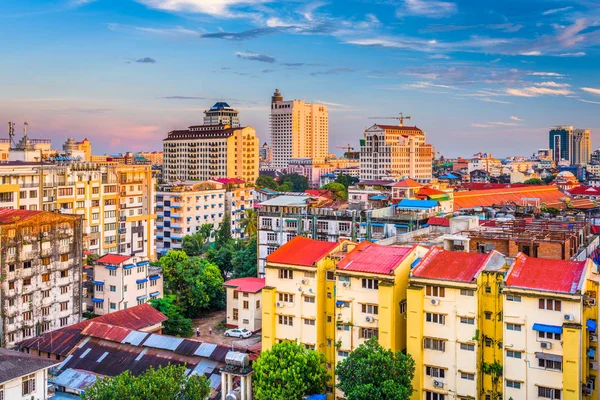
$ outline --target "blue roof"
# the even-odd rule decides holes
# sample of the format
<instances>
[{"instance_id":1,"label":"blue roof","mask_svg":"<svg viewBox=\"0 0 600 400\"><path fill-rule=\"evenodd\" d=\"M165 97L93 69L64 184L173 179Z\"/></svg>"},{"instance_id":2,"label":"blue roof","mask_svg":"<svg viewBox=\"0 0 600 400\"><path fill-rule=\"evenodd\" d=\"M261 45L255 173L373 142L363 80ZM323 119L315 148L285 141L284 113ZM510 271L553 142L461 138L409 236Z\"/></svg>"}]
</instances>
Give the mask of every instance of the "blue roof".
<instances>
[{"instance_id":1,"label":"blue roof","mask_svg":"<svg viewBox=\"0 0 600 400\"><path fill-rule=\"evenodd\" d=\"M227 108L231 108L228 103L224 102L216 102L210 109L211 111L220 110Z\"/></svg>"},{"instance_id":2,"label":"blue roof","mask_svg":"<svg viewBox=\"0 0 600 400\"><path fill-rule=\"evenodd\" d=\"M143 266L148 265L151 263L148 261L141 261L143 262L139 262L135 265L139 266Z\"/></svg>"},{"instance_id":3,"label":"blue roof","mask_svg":"<svg viewBox=\"0 0 600 400\"><path fill-rule=\"evenodd\" d=\"M56 385L80 390L84 390L95 383L99 376L90 372L79 370L74 370L69 368L61 374L54 378L49 381ZM72 397L75 398L80 398L78 397Z\"/></svg>"},{"instance_id":4,"label":"blue roof","mask_svg":"<svg viewBox=\"0 0 600 400\"><path fill-rule=\"evenodd\" d=\"M561 334L562 332L562 326L547 325L543 324L535 323L534 324L532 328L534 330L543 332Z\"/></svg>"},{"instance_id":5,"label":"blue roof","mask_svg":"<svg viewBox=\"0 0 600 400\"><path fill-rule=\"evenodd\" d=\"M445 175L439 177L439 179L459 179L460 177L451 173L449 173Z\"/></svg>"},{"instance_id":6,"label":"blue roof","mask_svg":"<svg viewBox=\"0 0 600 400\"><path fill-rule=\"evenodd\" d=\"M126 264L128 265L123 265L123 269L125 270L130 269L135 267L135 264Z\"/></svg>"},{"instance_id":7,"label":"blue roof","mask_svg":"<svg viewBox=\"0 0 600 400\"><path fill-rule=\"evenodd\" d=\"M406 209L425 210L433 208L439 206L439 202L435 200L420 200L402 199L396 208Z\"/></svg>"},{"instance_id":8,"label":"blue roof","mask_svg":"<svg viewBox=\"0 0 600 400\"><path fill-rule=\"evenodd\" d=\"M386 196L384 195L375 195L368 199L371 200L385 200L386 198Z\"/></svg>"},{"instance_id":9,"label":"blue roof","mask_svg":"<svg viewBox=\"0 0 600 400\"><path fill-rule=\"evenodd\" d=\"M136 282L138 284L144 283L148 281L148 279L146 278L142 278L144 279L137 279Z\"/></svg>"},{"instance_id":10,"label":"blue roof","mask_svg":"<svg viewBox=\"0 0 600 400\"><path fill-rule=\"evenodd\" d=\"M151 280L155 280L160 279L160 275L151 275L153 276L149 276L150 281Z\"/></svg>"}]
</instances>

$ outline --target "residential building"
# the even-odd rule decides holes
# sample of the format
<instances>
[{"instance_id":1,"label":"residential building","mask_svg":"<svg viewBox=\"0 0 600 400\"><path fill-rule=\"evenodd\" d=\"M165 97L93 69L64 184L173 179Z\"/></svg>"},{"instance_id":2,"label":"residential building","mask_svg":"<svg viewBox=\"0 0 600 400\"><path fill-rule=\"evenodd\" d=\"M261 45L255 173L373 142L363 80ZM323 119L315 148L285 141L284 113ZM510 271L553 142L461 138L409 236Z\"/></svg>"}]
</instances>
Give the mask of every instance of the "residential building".
<instances>
[{"instance_id":1,"label":"residential building","mask_svg":"<svg viewBox=\"0 0 600 400\"><path fill-rule=\"evenodd\" d=\"M90 141L86 138L82 141L77 142L72 138L68 138L63 145L63 152L73 158L79 157L79 161L86 162L92 162L92 146Z\"/></svg>"},{"instance_id":2,"label":"residential building","mask_svg":"<svg viewBox=\"0 0 600 400\"><path fill-rule=\"evenodd\" d=\"M470 173L477 170L485 172L489 176L497 176L501 174L502 162L498 159L494 157L491 153L480 153L475 154L468 162L467 167L467 172Z\"/></svg>"},{"instance_id":3,"label":"residential building","mask_svg":"<svg viewBox=\"0 0 600 400\"><path fill-rule=\"evenodd\" d=\"M520 400L535 398L544 399L598 399L598 394L598 332L597 328L598 314L597 302L599 277L596 265L589 259L579 262L535 259L519 254L515 259L505 279L502 290L503 316L502 364L504 368L502 398Z\"/></svg>"},{"instance_id":4,"label":"residential building","mask_svg":"<svg viewBox=\"0 0 600 400\"><path fill-rule=\"evenodd\" d=\"M0 264L2 279L0 283L0 347L12 347L18 342L58 328L79 322L81 317L82 259L82 219L78 216L47 212L9 209L0 209Z\"/></svg>"},{"instance_id":5,"label":"residential building","mask_svg":"<svg viewBox=\"0 0 600 400\"><path fill-rule=\"evenodd\" d=\"M590 130L588 129L575 129L573 135L573 157L572 164L586 166L591 160L591 156L592 148Z\"/></svg>"},{"instance_id":6,"label":"residential building","mask_svg":"<svg viewBox=\"0 0 600 400\"><path fill-rule=\"evenodd\" d=\"M243 180L235 178L222 178L214 180L223 185L226 191L225 196L225 213L229 215L231 223L231 230L232 238L237 239L241 239L246 237L244 230L243 223L246 217L246 210L254 210L254 188L246 184Z\"/></svg>"},{"instance_id":7,"label":"residential building","mask_svg":"<svg viewBox=\"0 0 600 400\"><path fill-rule=\"evenodd\" d=\"M335 173L340 174L340 171L346 171L358 177L358 171L359 161L339 158L334 158L328 159L323 162L317 162L313 159L309 158L295 158L288 160L288 164L284 171L288 174L296 173L306 177L310 187L322 187L322 181L321 177L326 174ZM352 172L352 168L355 168L354 172Z\"/></svg>"},{"instance_id":8,"label":"residential building","mask_svg":"<svg viewBox=\"0 0 600 400\"><path fill-rule=\"evenodd\" d=\"M236 127L226 124L220 125L191 126L188 130L178 130L169 132L167 138L163 139L163 151L164 155L163 174L165 182L182 181L200 181L228 177L242 179L249 183L254 183L258 177L259 158L258 153L258 139L253 127Z\"/></svg>"},{"instance_id":9,"label":"residential building","mask_svg":"<svg viewBox=\"0 0 600 400\"><path fill-rule=\"evenodd\" d=\"M307 103L302 100L293 100L285 101L277 88L271 102L270 124L271 146L273 159L272 166L278 168L287 168L290 159L297 158L309 158L317 162L322 162L329 156L328 125L328 115L327 106L319 104Z\"/></svg>"},{"instance_id":10,"label":"residential building","mask_svg":"<svg viewBox=\"0 0 600 400\"><path fill-rule=\"evenodd\" d=\"M48 393L48 384L49 370L58 364L56 360L48 359L11 350L0 348L0 399L12 400L27 399L46 400L52 396Z\"/></svg>"},{"instance_id":11,"label":"residential building","mask_svg":"<svg viewBox=\"0 0 600 400\"><path fill-rule=\"evenodd\" d=\"M158 166L162 166L163 164L163 152L161 151L150 151L148 152L140 152L136 153L136 156L138 156L142 157L147 160L151 165Z\"/></svg>"},{"instance_id":12,"label":"residential building","mask_svg":"<svg viewBox=\"0 0 600 400\"><path fill-rule=\"evenodd\" d=\"M226 294L227 312L226 323L227 327L233 328L246 329L253 332L262 330L262 291L265 286L265 278L258 278L248 277L228 280L223 284L226 289Z\"/></svg>"},{"instance_id":13,"label":"residential building","mask_svg":"<svg viewBox=\"0 0 600 400\"><path fill-rule=\"evenodd\" d=\"M375 124L364 131L364 137L361 141L360 166L360 180L374 180L385 179L400 180L404 178L410 178L422 182L429 182L432 178L432 165L434 157L434 150L432 145L426 143L426 133L415 126L399 126Z\"/></svg>"},{"instance_id":14,"label":"residential building","mask_svg":"<svg viewBox=\"0 0 600 400\"><path fill-rule=\"evenodd\" d=\"M272 148L269 146L267 142L266 142L260 147L259 152L259 158L261 163L267 163L269 166L272 161L273 157Z\"/></svg>"},{"instance_id":15,"label":"residential building","mask_svg":"<svg viewBox=\"0 0 600 400\"><path fill-rule=\"evenodd\" d=\"M232 108L225 102L217 102L208 110L204 111L204 125L229 125L233 128L239 128L240 126L239 111Z\"/></svg>"},{"instance_id":16,"label":"residential building","mask_svg":"<svg viewBox=\"0 0 600 400\"><path fill-rule=\"evenodd\" d=\"M501 392L502 366L497 367L502 359L502 303L499 298L499 288L504 276L505 259L500 253L480 254L448 251L434 247L416 263L408 279L407 300L408 311L406 324L409 328L406 351L415 359L415 374L413 380L413 400L474 399L500 398ZM484 369L484 364L491 367Z\"/></svg>"},{"instance_id":17,"label":"residential building","mask_svg":"<svg viewBox=\"0 0 600 400\"><path fill-rule=\"evenodd\" d=\"M206 182L160 186L157 193L156 208L157 217L156 242L157 253L162 256L171 249L182 249L183 237L198 232L203 225L210 224L213 230L217 230L222 222L226 211L226 192L225 185L211 181ZM235 205L236 216L242 214L237 212L239 205ZM209 240L214 240L213 236Z\"/></svg>"},{"instance_id":18,"label":"residential building","mask_svg":"<svg viewBox=\"0 0 600 400\"><path fill-rule=\"evenodd\" d=\"M126 256L115 254L106 254L95 261L93 275L93 296L91 300L93 304L93 314L102 315L126 309L133 306L144 304L150 300L163 297L163 285L162 270L158 267L152 267L146 257Z\"/></svg>"}]
</instances>

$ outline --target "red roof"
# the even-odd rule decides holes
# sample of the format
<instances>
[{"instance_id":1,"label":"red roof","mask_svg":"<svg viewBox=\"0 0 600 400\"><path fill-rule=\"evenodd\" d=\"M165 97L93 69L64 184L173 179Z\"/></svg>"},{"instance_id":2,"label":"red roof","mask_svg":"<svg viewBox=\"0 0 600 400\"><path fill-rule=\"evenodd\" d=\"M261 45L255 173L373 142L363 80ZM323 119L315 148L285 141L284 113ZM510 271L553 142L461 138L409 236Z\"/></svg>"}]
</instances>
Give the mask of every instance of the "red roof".
<instances>
[{"instance_id":1,"label":"red roof","mask_svg":"<svg viewBox=\"0 0 600 400\"><path fill-rule=\"evenodd\" d=\"M437 226L449 227L450 225L450 220L449 218L439 217L430 217L427 222L428 225Z\"/></svg>"},{"instance_id":2,"label":"red roof","mask_svg":"<svg viewBox=\"0 0 600 400\"><path fill-rule=\"evenodd\" d=\"M240 184L245 183L245 181L241 179L235 178L221 178L217 179L214 179L212 180L223 184Z\"/></svg>"},{"instance_id":3,"label":"red roof","mask_svg":"<svg viewBox=\"0 0 600 400\"><path fill-rule=\"evenodd\" d=\"M393 185L394 187L409 188L419 188L423 186L423 185L411 179L408 178L401 181L400 181Z\"/></svg>"},{"instance_id":4,"label":"red roof","mask_svg":"<svg viewBox=\"0 0 600 400\"><path fill-rule=\"evenodd\" d=\"M364 241L359 244L342 259L337 265L337 270L363 272L378 274L391 274L409 254L413 248L409 247L383 246L366 241Z\"/></svg>"},{"instance_id":5,"label":"red roof","mask_svg":"<svg viewBox=\"0 0 600 400\"><path fill-rule=\"evenodd\" d=\"M575 294L581 288L581 283L585 270L587 261L570 261L543 259L528 257L520 252L515 259L511 267L505 280L505 287L511 287L524 288L536 290Z\"/></svg>"},{"instance_id":6,"label":"red roof","mask_svg":"<svg viewBox=\"0 0 600 400\"><path fill-rule=\"evenodd\" d=\"M266 257L267 262L301 266L312 266L332 251L340 243L336 242L319 241L299 236L297 236Z\"/></svg>"},{"instance_id":7,"label":"red roof","mask_svg":"<svg viewBox=\"0 0 600 400\"><path fill-rule=\"evenodd\" d=\"M130 329L98 322L91 320L90 322L81 332L82 335L96 337L116 342L120 342L127 337L132 330Z\"/></svg>"},{"instance_id":8,"label":"red roof","mask_svg":"<svg viewBox=\"0 0 600 400\"><path fill-rule=\"evenodd\" d=\"M417 194L419 196L424 196L443 195L448 195L448 193L435 189L428 187L422 187Z\"/></svg>"},{"instance_id":9,"label":"red roof","mask_svg":"<svg viewBox=\"0 0 600 400\"><path fill-rule=\"evenodd\" d=\"M464 252L457 252L449 251L433 246L412 271L412 276L417 277L452 281L467 282L471 282L485 266L493 253L487 254Z\"/></svg>"},{"instance_id":10,"label":"red roof","mask_svg":"<svg viewBox=\"0 0 600 400\"><path fill-rule=\"evenodd\" d=\"M242 278L232 279L224 283L223 285L229 287L233 287L237 288L236 291L241 292L254 293L258 292L264 288L266 282L265 278L245 277L247 278Z\"/></svg>"},{"instance_id":11,"label":"red roof","mask_svg":"<svg viewBox=\"0 0 600 400\"><path fill-rule=\"evenodd\" d=\"M390 125L386 125L376 124L379 128L387 130L401 130L405 131L422 132L422 130L415 126L410 126Z\"/></svg>"},{"instance_id":12,"label":"red roof","mask_svg":"<svg viewBox=\"0 0 600 400\"><path fill-rule=\"evenodd\" d=\"M25 220L43 212L41 211L21 210L5 208L0 210L0 224L12 224L19 221Z\"/></svg>"},{"instance_id":13,"label":"red roof","mask_svg":"<svg viewBox=\"0 0 600 400\"><path fill-rule=\"evenodd\" d=\"M569 189L568 192L572 195L585 195L596 196L600 195L600 188L593 187L591 186L579 186Z\"/></svg>"},{"instance_id":14,"label":"red roof","mask_svg":"<svg viewBox=\"0 0 600 400\"><path fill-rule=\"evenodd\" d=\"M322 197L331 198L333 197L331 191L327 190L313 189L308 189L310 190L305 190L305 194L306 193L312 196L318 196Z\"/></svg>"},{"instance_id":15,"label":"red roof","mask_svg":"<svg viewBox=\"0 0 600 400\"><path fill-rule=\"evenodd\" d=\"M528 184L518 183L489 183L481 182L479 183L475 182L471 183L464 183L458 186L459 188L469 190L484 190L497 189L508 188L527 187L532 186Z\"/></svg>"},{"instance_id":16,"label":"red roof","mask_svg":"<svg viewBox=\"0 0 600 400\"><path fill-rule=\"evenodd\" d=\"M115 254L106 254L95 261L98 263L117 265L122 263L130 259L132 257L130 256L126 256Z\"/></svg>"},{"instance_id":17,"label":"red roof","mask_svg":"<svg viewBox=\"0 0 600 400\"><path fill-rule=\"evenodd\" d=\"M510 203L522 204L524 199L539 199L540 203L550 203L557 202L565 196L556 186L544 186L528 185L527 187L507 188L503 188L495 190L478 190L459 192L454 193L454 210L467 209L477 207L486 207L496 205L503 205Z\"/></svg>"}]
</instances>

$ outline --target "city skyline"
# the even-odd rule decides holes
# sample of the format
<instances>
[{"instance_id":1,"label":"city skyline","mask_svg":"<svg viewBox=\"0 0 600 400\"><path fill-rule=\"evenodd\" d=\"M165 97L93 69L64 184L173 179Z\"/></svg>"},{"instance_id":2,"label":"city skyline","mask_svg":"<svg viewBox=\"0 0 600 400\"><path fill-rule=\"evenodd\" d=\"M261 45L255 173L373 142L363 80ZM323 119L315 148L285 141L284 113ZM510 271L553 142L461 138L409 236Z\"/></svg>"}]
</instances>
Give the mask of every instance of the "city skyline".
<instances>
[{"instance_id":1,"label":"city skyline","mask_svg":"<svg viewBox=\"0 0 600 400\"><path fill-rule=\"evenodd\" d=\"M469 156L480 150L499 156L528 155L547 145L549 127L566 124L591 129L592 145L599 142L600 123L594 118L600 108L600 78L594 72L600 41L600 12L591 1L505 1L492 7L472 1L298 1L278 2L266 0L70 0L21 2L8 0L0 23L0 34L7 39L0 46L5 58L0 68L0 121L30 122L30 136L62 143L66 137L89 138L99 153L150 150L159 150L166 132L201 123L205 111L218 101L225 101L240 112L241 124L254 127L262 143L269 140L268 125L271 93L278 86L286 98L326 104L329 111L330 151L342 154L336 147L350 143L356 148L365 128L376 122L389 124L394 120L373 120L368 117L396 116L400 111L413 116L412 124L426 131L430 143L444 156Z\"/></svg>"}]
</instances>

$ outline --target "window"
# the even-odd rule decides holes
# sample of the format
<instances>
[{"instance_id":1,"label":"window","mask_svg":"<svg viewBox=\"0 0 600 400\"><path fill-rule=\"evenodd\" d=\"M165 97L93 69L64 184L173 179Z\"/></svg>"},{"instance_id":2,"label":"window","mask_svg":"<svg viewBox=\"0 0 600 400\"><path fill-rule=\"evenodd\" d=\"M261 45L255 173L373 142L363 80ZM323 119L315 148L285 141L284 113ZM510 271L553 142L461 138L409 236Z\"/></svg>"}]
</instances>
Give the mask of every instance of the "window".
<instances>
[{"instance_id":1,"label":"window","mask_svg":"<svg viewBox=\"0 0 600 400\"><path fill-rule=\"evenodd\" d=\"M484 341L486 347L492 347L492 339L486 337Z\"/></svg>"},{"instance_id":2,"label":"window","mask_svg":"<svg viewBox=\"0 0 600 400\"><path fill-rule=\"evenodd\" d=\"M60 289L62 295L67 294L69 290L69 286L67 285L65 286L61 286Z\"/></svg>"},{"instance_id":3,"label":"window","mask_svg":"<svg viewBox=\"0 0 600 400\"><path fill-rule=\"evenodd\" d=\"M23 263L23 268L26 269L31 268L31 261L27 261Z\"/></svg>"},{"instance_id":4,"label":"window","mask_svg":"<svg viewBox=\"0 0 600 400\"><path fill-rule=\"evenodd\" d=\"M492 312L486 311L484 313L486 321L487 320L491 320L492 314Z\"/></svg>"},{"instance_id":5,"label":"window","mask_svg":"<svg viewBox=\"0 0 600 400\"><path fill-rule=\"evenodd\" d=\"M445 297L445 288L443 287L433 286L427 285L426 288L426 294L427 296L436 297Z\"/></svg>"},{"instance_id":6,"label":"window","mask_svg":"<svg viewBox=\"0 0 600 400\"><path fill-rule=\"evenodd\" d=\"M460 375L461 375L461 379L469 380L474 381L475 374L462 372L461 371Z\"/></svg>"},{"instance_id":7,"label":"window","mask_svg":"<svg viewBox=\"0 0 600 400\"><path fill-rule=\"evenodd\" d=\"M293 279L293 271L291 270L280 269L279 272L279 278L282 279Z\"/></svg>"},{"instance_id":8,"label":"window","mask_svg":"<svg viewBox=\"0 0 600 400\"><path fill-rule=\"evenodd\" d=\"M474 296L474 292L473 290L465 289L461 289L460 291L460 295L465 296L473 297Z\"/></svg>"},{"instance_id":9,"label":"window","mask_svg":"<svg viewBox=\"0 0 600 400\"><path fill-rule=\"evenodd\" d=\"M279 324L282 325L293 326L293 318L294 317L290 316L279 315Z\"/></svg>"},{"instance_id":10,"label":"window","mask_svg":"<svg viewBox=\"0 0 600 400\"><path fill-rule=\"evenodd\" d=\"M538 358L538 366L541 368L552 370L561 371L562 369L562 361L556 361L545 359L540 358L539 360Z\"/></svg>"},{"instance_id":11,"label":"window","mask_svg":"<svg viewBox=\"0 0 600 400\"><path fill-rule=\"evenodd\" d=\"M446 398L444 394L437 393L433 392L425 391L425 400L445 400Z\"/></svg>"},{"instance_id":12,"label":"window","mask_svg":"<svg viewBox=\"0 0 600 400\"><path fill-rule=\"evenodd\" d=\"M445 350L445 342L444 340L429 338L424 338L424 348L444 352Z\"/></svg>"},{"instance_id":13,"label":"window","mask_svg":"<svg viewBox=\"0 0 600 400\"><path fill-rule=\"evenodd\" d=\"M316 277L316 273L314 272L310 272L306 271L308 272L304 272L304 274L303 274L305 278L315 279L314 278Z\"/></svg>"},{"instance_id":14,"label":"window","mask_svg":"<svg viewBox=\"0 0 600 400\"><path fill-rule=\"evenodd\" d=\"M14 272L15 270L15 264L9 264L9 272Z\"/></svg>"},{"instance_id":15,"label":"window","mask_svg":"<svg viewBox=\"0 0 600 400\"><path fill-rule=\"evenodd\" d=\"M364 328L360 328L359 333L359 338L365 339L369 339L374 336L377 337L378 337L378 329Z\"/></svg>"},{"instance_id":16,"label":"window","mask_svg":"<svg viewBox=\"0 0 600 400\"><path fill-rule=\"evenodd\" d=\"M562 337L563 336L559 333L554 333L538 331L538 338L541 339L552 340L556 340L560 341Z\"/></svg>"},{"instance_id":17,"label":"window","mask_svg":"<svg viewBox=\"0 0 600 400\"><path fill-rule=\"evenodd\" d=\"M65 278L69 276L69 272L68 270L64 270L60 272L60 276L61 278Z\"/></svg>"},{"instance_id":18,"label":"window","mask_svg":"<svg viewBox=\"0 0 600 400\"><path fill-rule=\"evenodd\" d=\"M36 378L35 374L32 374L22 378L22 396L26 396L35 392L36 390Z\"/></svg>"},{"instance_id":19,"label":"window","mask_svg":"<svg viewBox=\"0 0 600 400\"><path fill-rule=\"evenodd\" d=\"M233 314L232 318L237 321L239 317L239 312L237 308L234 308L233 310Z\"/></svg>"},{"instance_id":20,"label":"window","mask_svg":"<svg viewBox=\"0 0 600 400\"><path fill-rule=\"evenodd\" d=\"M326 271L326 279L330 281L335 281L335 278L334 271Z\"/></svg>"},{"instance_id":21,"label":"window","mask_svg":"<svg viewBox=\"0 0 600 400\"><path fill-rule=\"evenodd\" d=\"M270 242L276 242L277 240L277 235L276 233L268 232L267 235L267 241Z\"/></svg>"},{"instance_id":22,"label":"window","mask_svg":"<svg viewBox=\"0 0 600 400\"><path fill-rule=\"evenodd\" d=\"M347 357L349 356L349 352L347 351L338 350L338 357Z\"/></svg>"},{"instance_id":23,"label":"window","mask_svg":"<svg viewBox=\"0 0 600 400\"><path fill-rule=\"evenodd\" d=\"M76 204L76 208L85 208L85 202L83 201L77 201Z\"/></svg>"},{"instance_id":24,"label":"window","mask_svg":"<svg viewBox=\"0 0 600 400\"><path fill-rule=\"evenodd\" d=\"M557 399L559 400L563 397L561 397L561 393L562 391L558 389L553 389L540 386L538 386L538 397L543 398L553 399Z\"/></svg>"},{"instance_id":25,"label":"window","mask_svg":"<svg viewBox=\"0 0 600 400\"><path fill-rule=\"evenodd\" d=\"M507 330L512 331L519 331L519 333L522 329L521 325L518 324L508 323L506 325Z\"/></svg>"},{"instance_id":26,"label":"window","mask_svg":"<svg viewBox=\"0 0 600 400\"><path fill-rule=\"evenodd\" d=\"M485 286L485 293L489 294L490 292L491 294L491 287L489 286Z\"/></svg>"},{"instance_id":27,"label":"window","mask_svg":"<svg viewBox=\"0 0 600 400\"><path fill-rule=\"evenodd\" d=\"M62 327L68 325L68 318L66 317L62 317L64 318L60 318L60 326Z\"/></svg>"},{"instance_id":28,"label":"window","mask_svg":"<svg viewBox=\"0 0 600 400\"><path fill-rule=\"evenodd\" d=\"M305 325L309 325L314 326L315 324L315 320L313 319L304 319L304 323Z\"/></svg>"},{"instance_id":29,"label":"window","mask_svg":"<svg viewBox=\"0 0 600 400\"><path fill-rule=\"evenodd\" d=\"M294 296L293 294L283 293L279 293L278 296L280 302L284 302L293 303L294 301Z\"/></svg>"},{"instance_id":30,"label":"window","mask_svg":"<svg viewBox=\"0 0 600 400\"><path fill-rule=\"evenodd\" d=\"M22 301L23 303L27 303L31 301L31 295L29 294L25 294L27 295L22 295Z\"/></svg>"},{"instance_id":31,"label":"window","mask_svg":"<svg viewBox=\"0 0 600 400\"><path fill-rule=\"evenodd\" d=\"M45 298L51 297L50 296L50 290L45 290L43 291L42 292L42 297Z\"/></svg>"},{"instance_id":32,"label":"window","mask_svg":"<svg viewBox=\"0 0 600 400\"><path fill-rule=\"evenodd\" d=\"M407 300L403 300L399 303L400 309L400 314L402 314L406 313L407 309Z\"/></svg>"},{"instance_id":33,"label":"window","mask_svg":"<svg viewBox=\"0 0 600 400\"><path fill-rule=\"evenodd\" d=\"M233 293L233 299L238 299L239 297L239 292L235 291Z\"/></svg>"},{"instance_id":34,"label":"window","mask_svg":"<svg viewBox=\"0 0 600 400\"><path fill-rule=\"evenodd\" d=\"M546 299L539 299L539 309L555 311L561 311L562 309L562 305L560 300Z\"/></svg>"},{"instance_id":35,"label":"window","mask_svg":"<svg viewBox=\"0 0 600 400\"><path fill-rule=\"evenodd\" d=\"M439 378L445 378L446 370L442 368L426 366L425 372L427 376Z\"/></svg>"},{"instance_id":36,"label":"window","mask_svg":"<svg viewBox=\"0 0 600 400\"><path fill-rule=\"evenodd\" d=\"M115 270L109 270L109 275L112 276L117 276L117 271Z\"/></svg>"},{"instance_id":37,"label":"window","mask_svg":"<svg viewBox=\"0 0 600 400\"><path fill-rule=\"evenodd\" d=\"M110 292L116 292L116 286L114 285L110 285L110 289L109 287Z\"/></svg>"},{"instance_id":38,"label":"window","mask_svg":"<svg viewBox=\"0 0 600 400\"><path fill-rule=\"evenodd\" d=\"M260 309L260 300L257 300L255 306L256 309Z\"/></svg>"},{"instance_id":39,"label":"window","mask_svg":"<svg viewBox=\"0 0 600 400\"><path fill-rule=\"evenodd\" d=\"M8 306L11 307L15 305L15 299L13 298L9 299L8 300Z\"/></svg>"},{"instance_id":40,"label":"window","mask_svg":"<svg viewBox=\"0 0 600 400\"><path fill-rule=\"evenodd\" d=\"M521 387L521 382L509 380L506 380L506 386L509 388L520 389Z\"/></svg>"},{"instance_id":41,"label":"window","mask_svg":"<svg viewBox=\"0 0 600 400\"><path fill-rule=\"evenodd\" d=\"M112 303L111 301L109 308L110 307L111 310L115 310L116 308L116 303Z\"/></svg>"},{"instance_id":42,"label":"window","mask_svg":"<svg viewBox=\"0 0 600 400\"><path fill-rule=\"evenodd\" d=\"M28 321L32 319L32 311L28 311L23 313L22 314L22 318L24 321Z\"/></svg>"},{"instance_id":43,"label":"window","mask_svg":"<svg viewBox=\"0 0 600 400\"><path fill-rule=\"evenodd\" d=\"M60 305L60 311L67 311L68 309L68 302L61 302Z\"/></svg>"},{"instance_id":44,"label":"window","mask_svg":"<svg viewBox=\"0 0 600 400\"><path fill-rule=\"evenodd\" d=\"M61 254L60 257L60 261L63 262L67 262L69 259L69 254Z\"/></svg>"},{"instance_id":45,"label":"window","mask_svg":"<svg viewBox=\"0 0 600 400\"><path fill-rule=\"evenodd\" d=\"M46 316L50 315L50 307L48 306L41 308L42 316Z\"/></svg>"},{"instance_id":46,"label":"window","mask_svg":"<svg viewBox=\"0 0 600 400\"><path fill-rule=\"evenodd\" d=\"M508 294L506 296L506 300L508 301L517 302L521 302L521 296L516 295L512 295Z\"/></svg>"},{"instance_id":47,"label":"window","mask_svg":"<svg viewBox=\"0 0 600 400\"><path fill-rule=\"evenodd\" d=\"M466 317L460 317L460 323L464 324L473 325L474 325L474 318Z\"/></svg>"},{"instance_id":48,"label":"window","mask_svg":"<svg viewBox=\"0 0 600 400\"><path fill-rule=\"evenodd\" d=\"M83 187L78 187L77 190L77 195L85 195L85 188Z\"/></svg>"},{"instance_id":49,"label":"window","mask_svg":"<svg viewBox=\"0 0 600 400\"><path fill-rule=\"evenodd\" d=\"M304 302L311 303L315 303L315 296L303 296L304 300Z\"/></svg>"},{"instance_id":50,"label":"window","mask_svg":"<svg viewBox=\"0 0 600 400\"><path fill-rule=\"evenodd\" d=\"M42 265L49 265L50 263L50 257L42 257Z\"/></svg>"},{"instance_id":51,"label":"window","mask_svg":"<svg viewBox=\"0 0 600 400\"><path fill-rule=\"evenodd\" d=\"M362 313L373 314L378 314L378 307L377 305L367 304L361 304Z\"/></svg>"},{"instance_id":52,"label":"window","mask_svg":"<svg viewBox=\"0 0 600 400\"><path fill-rule=\"evenodd\" d=\"M378 280L372 279L363 278L362 281L362 288L371 289L378 289Z\"/></svg>"},{"instance_id":53,"label":"window","mask_svg":"<svg viewBox=\"0 0 600 400\"><path fill-rule=\"evenodd\" d=\"M507 358L512 358L521 359L522 357L522 353L517 351L507 350L506 353Z\"/></svg>"},{"instance_id":54,"label":"window","mask_svg":"<svg viewBox=\"0 0 600 400\"><path fill-rule=\"evenodd\" d=\"M8 289L10 290L14 290L15 288L15 281L9 281L8 284Z\"/></svg>"},{"instance_id":55,"label":"window","mask_svg":"<svg viewBox=\"0 0 600 400\"><path fill-rule=\"evenodd\" d=\"M475 348L474 344L462 343L460 344L460 348L461 350L470 351L474 351L475 349Z\"/></svg>"},{"instance_id":56,"label":"window","mask_svg":"<svg viewBox=\"0 0 600 400\"><path fill-rule=\"evenodd\" d=\"M243 308L245 309L249 309L249 301L243 301Z\"/></svg>"},{"instance_id":57,"label":"window","mask_svg":"<svg viewBox=\"0 0 600 400\"><path fill-rule=\"evenodd\" d=\"M249 293L245 292L243 293L243 297L247 297L245 298L249 297Z\"/></svg>"},{"instance_id":58,"label":"window","mask_svg":"<svg viewBox=\"0 0 600 400\"><path fill-rule=\"evenodd\" d=\"M426 321L428 322L435 323L443 325L445 324L445 315L436 313L426 313Z\"/></svg>"}]
</instances>

